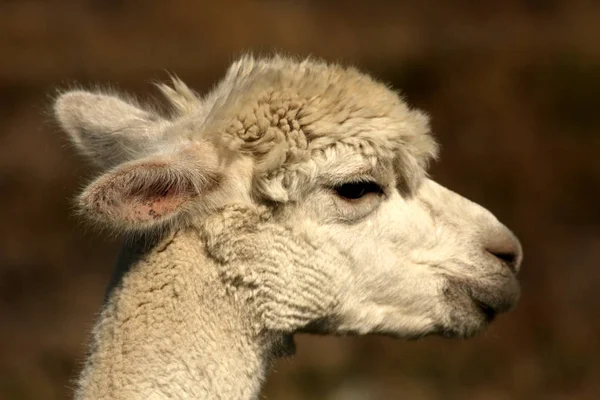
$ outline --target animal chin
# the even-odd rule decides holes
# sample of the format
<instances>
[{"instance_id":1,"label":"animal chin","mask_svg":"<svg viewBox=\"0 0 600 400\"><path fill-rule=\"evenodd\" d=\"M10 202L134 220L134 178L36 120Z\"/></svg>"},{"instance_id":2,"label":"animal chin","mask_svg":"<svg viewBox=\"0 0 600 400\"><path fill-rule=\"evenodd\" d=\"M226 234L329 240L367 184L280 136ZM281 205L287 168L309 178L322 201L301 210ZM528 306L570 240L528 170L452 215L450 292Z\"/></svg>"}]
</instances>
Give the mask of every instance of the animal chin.
<instances>
[{"instance_id":1,"label":"animal chin","mask_svg":"<svg viewBox=\"0 0 600 400\"><path fill-rule=\"evenodd\" d=\"M472 307L468 310L461 310L449 321L442 325L439 325L435 331L431 334L453 339L456 338L468 339L474 337L486 328L497 313L486 306L482 309L478 306Z\"/></svg>"}]
</instances>

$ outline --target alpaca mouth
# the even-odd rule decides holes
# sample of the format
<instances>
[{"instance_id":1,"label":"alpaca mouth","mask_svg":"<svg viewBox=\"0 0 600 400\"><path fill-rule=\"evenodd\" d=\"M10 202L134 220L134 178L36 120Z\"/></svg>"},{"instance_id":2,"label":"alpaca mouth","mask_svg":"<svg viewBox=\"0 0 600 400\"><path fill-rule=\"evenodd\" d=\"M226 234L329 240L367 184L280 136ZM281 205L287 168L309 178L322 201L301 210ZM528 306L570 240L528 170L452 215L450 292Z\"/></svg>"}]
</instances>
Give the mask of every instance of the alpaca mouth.
<instances>
[{"instance_id":1,"label":"alpaca mouth","mask_svg":"<svg viewBox=\"0 0 600 400\"><path fill-rule=\"evenodd\" d=\"M480 301L476 299L473 300L476 306L479 310L487 323L491 323L496 317L498 313L498 311L492 306L486 303Z\"/></svg>"},{"instance_id":2,"label":"alpaca mouth","mask_svg":"<svg viewBox=\"0 0 600 400\"><path fill-rule=\"evenodd\" d=\"M452 308L450 325L445 327L443 335L450 337L471 337L483 329L496 318L498 314L508 311L514 307L518 301L520 293L520 288L517 279L512 275L494 275L493 279L488 278L479 280L467 279L448 278L448 285L445 291L446 299Z\"/></svg>"}]
</instances>

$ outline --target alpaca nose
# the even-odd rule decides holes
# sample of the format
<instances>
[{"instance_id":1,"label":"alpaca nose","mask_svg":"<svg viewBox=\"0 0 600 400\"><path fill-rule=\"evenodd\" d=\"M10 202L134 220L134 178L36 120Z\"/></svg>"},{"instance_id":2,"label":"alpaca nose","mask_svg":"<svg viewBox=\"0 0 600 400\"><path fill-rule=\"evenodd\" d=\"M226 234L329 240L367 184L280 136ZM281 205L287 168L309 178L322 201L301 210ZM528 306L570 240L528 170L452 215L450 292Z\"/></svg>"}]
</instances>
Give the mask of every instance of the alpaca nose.
<instances>
[{"instance_id":1,"label":"alpaca nose","mask_svg":"<svg viewBox=\"0 0 600 400\"><path fill-rule=\"evenodd\" d=\"M485 250L498 259L512 271L516 275L519 271L523 256L522 248L520 243L516 236L506 227L502 226L502 228L489 237L485 244Z\"/></svg>"}]
</instances>

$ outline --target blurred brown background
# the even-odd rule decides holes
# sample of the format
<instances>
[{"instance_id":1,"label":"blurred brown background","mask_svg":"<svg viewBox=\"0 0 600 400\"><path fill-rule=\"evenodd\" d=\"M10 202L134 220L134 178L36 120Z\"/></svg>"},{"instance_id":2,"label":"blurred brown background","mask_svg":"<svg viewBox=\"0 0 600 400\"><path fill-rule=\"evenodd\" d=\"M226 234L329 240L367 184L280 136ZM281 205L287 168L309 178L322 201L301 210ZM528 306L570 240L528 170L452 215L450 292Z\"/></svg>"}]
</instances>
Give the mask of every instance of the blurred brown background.
<instances>
[{"instance_id":1,"label":"blurred brown background","mask_svg":"<svg viewBox=\"0 0 600 400\"><path fill-rule=\"evenodd\" d=\"M520 236L526 253L521 276L523 295L517 310L502 317L483 335L472 341L454 341L432 338L417 342L404 342L383 338L347 338L297 337L298 356L278 362L264 390L267 399L600 399L600 156L600 3L592 0L466 1L259 1L236 3L209 1L158 0L0 1L0 399L68 399L84 355L88 332L99 310L118 247L118 241L87 230L70 214L72 198L93 172L70 148L64 135L51 123L47 108L56 89L75 84L117 85L139 95L154 94L150 82L167 78L166 70L177 74L199 91L207 90L241 52L265 53L275 50L355 64L403 91L409 102L430 112L434 131L442 145L442 159L433 167L433 176L442 183L489 208Z\"/></svg>"}]
</instances>

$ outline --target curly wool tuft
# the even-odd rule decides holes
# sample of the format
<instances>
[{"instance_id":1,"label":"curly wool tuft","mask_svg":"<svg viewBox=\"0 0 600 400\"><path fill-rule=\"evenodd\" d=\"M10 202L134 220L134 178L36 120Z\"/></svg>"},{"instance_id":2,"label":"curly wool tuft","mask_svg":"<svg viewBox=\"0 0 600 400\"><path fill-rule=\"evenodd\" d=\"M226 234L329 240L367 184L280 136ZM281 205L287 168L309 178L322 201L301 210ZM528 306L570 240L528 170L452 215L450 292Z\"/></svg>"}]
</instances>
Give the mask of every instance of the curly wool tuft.
<instances>
[{"instance_id":1,"label":"curly wool tuft","mask_svg":"<svg viewBox=\"0 0 600 400\"><path fill-rule=\"evenodd\" d=\"M225 77L217 87L204 98L197 97L180 79L174 78L172 88L165 85L159 86L171 104L175 113L174 118L194 124L193 134L207 137L221 145L217 147L252 155L255 161L255 175L258 188L269 186L266 182L276 176L286 175L288 183L294 180L292 176L301 173L312 158L331 147L342 146L355 148L364 155L393 160L407 187L414 188L421 182L429 161L437 155L437 146L429 131L428 117L420 111L410 109L397 93L354 68L341 66L311 59L300 61L280 56L264 59L245 56L230 67Z\"/></svg>"}]
</instances>

